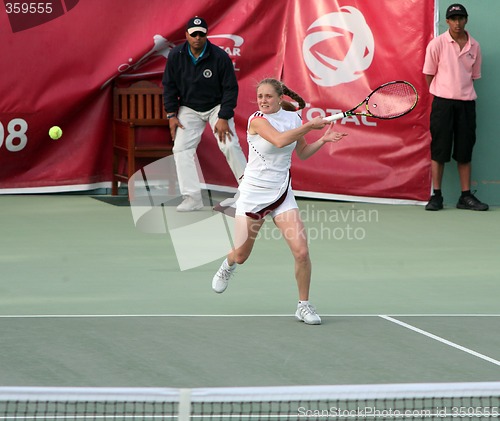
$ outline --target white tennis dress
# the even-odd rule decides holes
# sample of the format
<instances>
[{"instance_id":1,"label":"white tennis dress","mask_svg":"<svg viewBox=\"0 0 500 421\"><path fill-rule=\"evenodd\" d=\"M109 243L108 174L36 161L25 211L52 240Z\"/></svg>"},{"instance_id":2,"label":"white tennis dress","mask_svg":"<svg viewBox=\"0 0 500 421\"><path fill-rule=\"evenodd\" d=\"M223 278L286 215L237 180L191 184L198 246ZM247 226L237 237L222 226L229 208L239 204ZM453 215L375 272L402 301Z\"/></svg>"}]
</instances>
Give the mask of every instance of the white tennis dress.
<instances>
[{"instance_id":1,"label":"white tennis dress","mask_svg":"<svg viewBox=\"0 0 500 421\"><path fill-rule=\"evenodd\" d=\"M255 214L270 209L272 216L297 207L291 188L290 171L292 156L296 143L296 141L282 148L278 148L258 134L252 135L248 131L251 121L256 118L265 118L277 131L282 132L302 126L301 117L296 113L281 109L277 112L272 114L265 114L259 111L252 114L249 118L247 127L247 139L249 146L248 162L245 169L243 179L239 186L236 198L236 214L259 218Z\"/></svg>"}]
</instances>

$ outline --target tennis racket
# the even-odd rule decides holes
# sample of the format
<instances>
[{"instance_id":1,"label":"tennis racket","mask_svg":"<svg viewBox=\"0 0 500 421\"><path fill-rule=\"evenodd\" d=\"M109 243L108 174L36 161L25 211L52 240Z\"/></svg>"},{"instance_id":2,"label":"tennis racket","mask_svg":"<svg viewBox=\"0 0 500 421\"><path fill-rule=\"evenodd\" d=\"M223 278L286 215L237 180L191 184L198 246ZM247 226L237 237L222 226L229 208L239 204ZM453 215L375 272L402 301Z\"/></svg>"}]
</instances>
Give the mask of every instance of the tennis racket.
<instances>
[{"instance_id":1,"label":"tennis racket","mask_svg":"<svg viewBox=\"0 0 500 421\"><path fill-rule=\"evenodd\" d=\"M354 116L354 115L372 117L380 119L394 119L405 115L414 109L418 101L418 94L414 86L410 83L406 81L391 81L380 86L373 91L360 103L355 107L348 111L342 112L326 117L325 120L330 121L338 120L345 117ZM365 109L358 109L364 105Z\"/></svg>"}]
</instances>

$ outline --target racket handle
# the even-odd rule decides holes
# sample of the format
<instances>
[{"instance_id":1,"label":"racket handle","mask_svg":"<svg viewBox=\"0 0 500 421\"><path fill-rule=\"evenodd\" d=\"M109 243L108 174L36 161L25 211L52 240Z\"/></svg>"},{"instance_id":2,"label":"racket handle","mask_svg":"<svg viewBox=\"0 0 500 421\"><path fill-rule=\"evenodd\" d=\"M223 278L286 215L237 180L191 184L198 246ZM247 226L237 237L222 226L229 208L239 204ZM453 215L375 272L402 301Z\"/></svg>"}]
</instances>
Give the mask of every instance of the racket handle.
<instances>
[{"instance_id":1,"label":"racket handle","mask_svg":"<svg viewBox=\"0 0 500 421\"><path fill-rule=\"evenodd\" d=\"M345 113L344 112L340 112L340 113L335 114L325 117L324 120L329 121L335 121L340 119L346 117Z\"/></svg>"}]
</instances>

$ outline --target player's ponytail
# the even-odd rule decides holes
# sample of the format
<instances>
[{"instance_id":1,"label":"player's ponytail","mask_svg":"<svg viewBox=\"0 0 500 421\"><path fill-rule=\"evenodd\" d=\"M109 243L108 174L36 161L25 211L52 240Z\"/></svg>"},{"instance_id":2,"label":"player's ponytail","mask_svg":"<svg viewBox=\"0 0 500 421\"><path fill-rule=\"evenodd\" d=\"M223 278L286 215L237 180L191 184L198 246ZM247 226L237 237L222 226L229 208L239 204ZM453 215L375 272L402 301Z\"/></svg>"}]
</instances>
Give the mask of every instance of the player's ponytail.
<instances>
[{"instance_id":1,"label":"player's ponytail","mask_svg":"<svg viewBox=\"0 0 500 421\"><path fill-rule=\"evenodd\" d=\"M300 95L288 88L285 84L278 80L273 78L266 78L261 81L258 86L265 84L270 84L275 90L279 96L285 95L289 97L298 103L298 108L288 101L282 99L281 106L285 111L296 111L304 108L306 104L304 100Z\"/></svg>"},{"instance_id":2,"label":"player's ponytail","mask_svg":"<svg viewBox=\"0 0 500 421\"><path fill-rule=\"evenodd\" d=\"M298 104L298 109L302 109L305 108L306 104L303 98L298 94L290 89L284 84L282 83L283 90L283 94L286 95L297 102Z\"/></svg>"}]
</instances>

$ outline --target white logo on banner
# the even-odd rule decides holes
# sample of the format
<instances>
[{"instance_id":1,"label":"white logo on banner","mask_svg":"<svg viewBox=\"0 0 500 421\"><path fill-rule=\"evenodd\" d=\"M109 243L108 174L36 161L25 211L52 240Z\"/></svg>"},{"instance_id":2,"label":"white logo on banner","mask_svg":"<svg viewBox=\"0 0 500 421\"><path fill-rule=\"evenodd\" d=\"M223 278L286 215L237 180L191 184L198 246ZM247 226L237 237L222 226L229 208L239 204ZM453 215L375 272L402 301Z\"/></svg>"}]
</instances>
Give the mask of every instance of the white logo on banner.
<instances>
[{"instance_id":1,"label":"white logo on banner","mask_svg":"<svg viewBox=\"0 0 500 421\"><path fill-rule=\"evenodd\" d=\"M345 6L340 8L340 12L323 15L310 25L303 43L303 54L304 60L310 72L310 77L317 85L330 87L353 81L362 76L362 72L366 70L372 62L374 53L374 40L373 35L362 13L354 7ZM334 58L337 56L334 51L327 55L315 50L316 45L333 38L343 36L347 32L352 33L352 40L345 57L341 60ZM325 30L326 26L330 29ZM315 28L323 28L318 30Z\"/></svg>"},{"instance_id":2,"label":"white logo on banner","mask_svg":"<svg viewBox=\"0 0 500 421\"><path fill-rule=\"evenodd\" d=\"M241 57L241 47L244 42L244 40L241 36L233 34L222 34L218 35L213 35L209 36L210 41L213 41L216 39L222 40L222 43L224 44L224 41L230 41L229 45L221 45L217 45L222 49L230 56L233 62L234 69L237 73L240 70L237 65L236 60ZM219 41L215 41L216 45Z\"/></svg>"}]
</instances>

